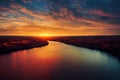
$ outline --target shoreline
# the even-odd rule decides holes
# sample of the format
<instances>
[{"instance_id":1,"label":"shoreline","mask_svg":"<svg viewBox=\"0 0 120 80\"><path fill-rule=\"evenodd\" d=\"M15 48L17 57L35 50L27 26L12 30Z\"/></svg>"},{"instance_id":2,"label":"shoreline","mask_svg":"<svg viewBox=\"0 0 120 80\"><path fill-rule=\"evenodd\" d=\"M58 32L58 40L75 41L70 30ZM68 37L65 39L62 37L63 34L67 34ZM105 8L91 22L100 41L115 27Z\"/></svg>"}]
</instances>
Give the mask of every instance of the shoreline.
<instances>
[{"instance_id":1,"label":"shoreline","mask_svg":"<svg viewBox=\"0 0 120 80\"><path fill-rule=\"evenodd\" d=\"M80 44L68 42L63 41L65 42L59 41L57 42L60 42L71 45L75 46L80 47L86 48L94 50L99 50L99 51L108 53L110 55L114 56L120 60L120 53L119 49L112 48L116 50L113 51L112 49L106 48L102 48L99 46L89 45L88 47L88 44Z\"/></svg>"},{"instance_id":2,"label":"shoreline","mask_svg":"<svg viewBox=\"0 0 120 80\"><path fill-rule=\"evenodd\" d=\"M79 47L90 48L88 49L98 50L102 52L105 52L113 56L114 56L120 60L120 49L119 51L120 45L120 37L102 37L104 36L100 37L82 37L78 36L72 37L74 36L68 37L56 37L50 38L34 37L10 37L12 36L8 37L9 36L5 37L0 37L0 54L5 54L5 53L7 54L12 52L21 50L30 49L32 48L45 46L49 44L48 40L52 41L56 41L64 43L75 46Z\"/></svg>"},{"instance_id":3,"label":"shoreline","mask_svg":"<svg viewBox=\"0 0 120 80\"><path fill-rule=\"evenodd\" d=\"M32 44L34 45L30 45L28 44L25 46L18 46L18 48L14 47L13 49L13 47L8 49L9 48L3 49L5 50L1 49L3 50L0 49L0 54L7 54L17 51L29 49L40 47L41 47L45 46L49 44L48 42L44 43L41 43L43 44L39 43L36 45Z\"/></svg>"},{"instance_id":4,"label":"shoreline","mask_svg":"<svg viewBox=\"0 0 120 80\"><path fill-rule=\"evenodd\" d=\"M119 44L120 40L120 37L111 37L113 38L109 37L55 37L49 40L61 42L67 44L79 47L90 48L88 49L98 50L102 52L104 52L108 53L108 54L113 56L119 59L120 61L120 42Z\"/></svg>"},{"instance_id":5,"label":"shoreline","mask_svg":"<svg viewBox=\"0 0 120 80\"><path fill-rule=\"evenodd\" d=\"M20 38L16 37L18 38L3 38L3 40L1 40L0 45L0 54L9 54L9 53L22 50L29 49L37 47L41 47L45 46L49 44L47 40L38 39L34 38L29 38L31 37L27 38L29 37L25 38Z\"/></svg>"}]
</instances>

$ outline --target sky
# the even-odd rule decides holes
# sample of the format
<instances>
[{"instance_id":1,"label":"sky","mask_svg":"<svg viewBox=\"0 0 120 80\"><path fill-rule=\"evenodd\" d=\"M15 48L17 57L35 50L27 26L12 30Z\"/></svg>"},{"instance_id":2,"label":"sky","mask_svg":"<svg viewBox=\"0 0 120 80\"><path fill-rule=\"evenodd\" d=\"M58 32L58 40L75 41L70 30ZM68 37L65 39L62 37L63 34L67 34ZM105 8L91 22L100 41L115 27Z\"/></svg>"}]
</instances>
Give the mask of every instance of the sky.
<instances>
[{"instance_id":1,"label":"sky","mask_svg":"<svg viewBox=\"0 0 120 80\"><path fill-rule=\"evenodd\" d=\"M0 0L0 35L19 35L32 36L51 35L55 36L72 35L116 35L120 35L120 0Z\"/></svg>"}]
</instances>

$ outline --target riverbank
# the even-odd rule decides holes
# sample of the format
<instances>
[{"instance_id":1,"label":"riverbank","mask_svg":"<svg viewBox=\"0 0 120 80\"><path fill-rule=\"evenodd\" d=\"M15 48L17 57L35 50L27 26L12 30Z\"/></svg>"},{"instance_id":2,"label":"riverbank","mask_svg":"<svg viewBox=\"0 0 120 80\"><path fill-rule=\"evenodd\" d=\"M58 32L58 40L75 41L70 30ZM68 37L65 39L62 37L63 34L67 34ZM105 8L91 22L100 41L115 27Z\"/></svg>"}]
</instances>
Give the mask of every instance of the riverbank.
<instances>
[{"instance_id":1,"label":"riverbank","mask_svg":"<svg viewBox=\"0 0 120 80\"><path fill-rule=\"evenodd\" d=\"M119 59L120 59L120 36L89 36L85 37L81 36L83 37L77 36L69 36L65 37L54 37L51 39L49 40L57 41L72 45L80 47L91 48L89 49L100 50L101 52L103 52L101 51L106 52L110 54L113 55Z\"/></svg>"},{"instance_id":2,"label":"riverbank","mask_svg":"<svg viewBox=\"0 0 120 80\"><path fill-rule=\"evenodd\" d=\"M90 48L91 49L98 50L109 53L109 54L113 55L119 59L120 59L120 36L65 36L59 37L61 36L57 37L48 37L50 38L46 37L47 38L43 37L22 37L18 36L20 37L6 36L1 36L0 39L0 54L9 53L15 51L21 50L28 49L36 47L40 47L45 46L49 44L47 41L47 40L56 41L62 42L68 44L80 47Z\"/></svg>"},{"instance_id":3,"label":"riverbank","mask_svg":"<svg viewBox=\"0 0 120 80\"><path fill-rule=\"evenodd\" d=\"M3 37L4 36L0 37L0 54L4 54L12 52L26 49L30 49L36 47L40 47L48 45L48 44L47 40L44 40L40 38L38 39L39 38L27 37L7 37L9 36Z\"/></svg>"}]
</instances>

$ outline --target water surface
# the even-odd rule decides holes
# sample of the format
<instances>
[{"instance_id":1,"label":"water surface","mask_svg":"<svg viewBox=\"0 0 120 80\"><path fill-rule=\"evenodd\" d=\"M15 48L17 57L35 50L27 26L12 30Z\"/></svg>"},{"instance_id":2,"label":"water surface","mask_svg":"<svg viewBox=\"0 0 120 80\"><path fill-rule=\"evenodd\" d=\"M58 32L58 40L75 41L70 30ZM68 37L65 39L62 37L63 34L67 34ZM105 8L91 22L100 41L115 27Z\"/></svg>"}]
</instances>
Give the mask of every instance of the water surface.
<instances>
[{"instance_id":1,"label":"water surface","mask_svg":"<svg viewBox=\"0 0 120 80\"><path fill-rule=\"evenodd\" d=\"M19 51L4 55L0 55L0 80L120 80L120 65L119 61L115 58L103 52L98 51L96 50L92 50L84 48L77 47L73 46L58 42L50 41L49 40L49 44L50 45L39 48L34 48L32 49Z\"/></svg>"}]
</instances>

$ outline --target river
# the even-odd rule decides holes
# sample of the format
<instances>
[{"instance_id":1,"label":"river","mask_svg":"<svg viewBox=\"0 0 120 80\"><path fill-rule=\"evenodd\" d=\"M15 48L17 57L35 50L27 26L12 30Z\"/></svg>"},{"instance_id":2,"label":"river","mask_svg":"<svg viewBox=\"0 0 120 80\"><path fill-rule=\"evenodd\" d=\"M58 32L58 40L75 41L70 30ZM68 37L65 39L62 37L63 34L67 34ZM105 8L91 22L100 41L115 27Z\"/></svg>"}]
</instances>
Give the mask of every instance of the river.
<instances>
[{"instance_id":1,"label":"river","mask_svg":"<svg viewBox=\"0 0 120 80\"><path fill-rule=\"evenodd\" d=\"M77 47L59 42L51 41L49 41L49 45L42 47L38 48L34 48L26 50L23 50L4 55L0 55L0 80L120 80L120 62L114 57L103 52L98 51L85 48Z\"/></svg>"}]
</instances>

